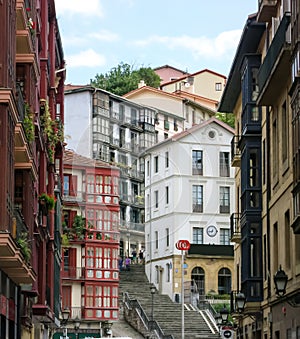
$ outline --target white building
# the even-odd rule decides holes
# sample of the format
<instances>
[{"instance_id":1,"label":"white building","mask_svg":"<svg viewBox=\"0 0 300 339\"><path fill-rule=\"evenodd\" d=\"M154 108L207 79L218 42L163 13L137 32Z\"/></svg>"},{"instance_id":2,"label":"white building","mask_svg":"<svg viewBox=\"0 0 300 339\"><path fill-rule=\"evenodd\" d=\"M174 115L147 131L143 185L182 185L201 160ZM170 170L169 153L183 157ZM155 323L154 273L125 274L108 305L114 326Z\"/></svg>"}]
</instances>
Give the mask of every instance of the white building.
<instances>
[{"instance_id":1,"label":"white building","mask_svg":"<svg viewBox=\"0 0 300 339\"><path fill-rule=\"evenodd\" d=\"M213 291L218 294L230 293L231 287L231 278L233 270L233 248L230 242L230 215L234 209L234 170L230 168L231 150L231 142L234 132L229 126L214 117L197 125L147 149L144 154L145 162L145 213L146 273L150 281L154 283L161 294L167 294L174 300L179 301L181 293L181 252L175 248L176 241L183 239L190 241L192 247L185 257L185 279L188 286L197 286L199 294L206 294Z\"/></svg>"}]
</instances>

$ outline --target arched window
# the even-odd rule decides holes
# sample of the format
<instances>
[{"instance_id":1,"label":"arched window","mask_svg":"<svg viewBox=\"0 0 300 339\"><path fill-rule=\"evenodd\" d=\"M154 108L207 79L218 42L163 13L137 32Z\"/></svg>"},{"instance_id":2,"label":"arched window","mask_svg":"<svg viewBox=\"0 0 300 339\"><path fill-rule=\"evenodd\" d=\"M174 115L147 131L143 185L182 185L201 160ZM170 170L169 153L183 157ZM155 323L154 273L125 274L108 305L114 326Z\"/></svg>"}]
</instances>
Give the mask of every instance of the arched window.
<instances>
[{"instance_id":1,"label":"arched window","mask_svg":"<svg viewBox=\"0 0 300 339\"><path fill-rule=\"evenodd\" d=\"M219 270L218 275L218 293L221 294L230 294L231 290L231 273L229 269L227 268L223 268Z\"/></svg>"},{"instance_id":2,"label":"arched window","mask_svg":"<svg viewBox=\"0 0 300 339\"><path fill-rule=\"evenodd\" d=\"M192 271L191 275L192 285L193 287L194 285L199 293L199 295L204 295L205 293L205 275L204 270L200 267L195 267Z\"/></svg>"}]
</instances>

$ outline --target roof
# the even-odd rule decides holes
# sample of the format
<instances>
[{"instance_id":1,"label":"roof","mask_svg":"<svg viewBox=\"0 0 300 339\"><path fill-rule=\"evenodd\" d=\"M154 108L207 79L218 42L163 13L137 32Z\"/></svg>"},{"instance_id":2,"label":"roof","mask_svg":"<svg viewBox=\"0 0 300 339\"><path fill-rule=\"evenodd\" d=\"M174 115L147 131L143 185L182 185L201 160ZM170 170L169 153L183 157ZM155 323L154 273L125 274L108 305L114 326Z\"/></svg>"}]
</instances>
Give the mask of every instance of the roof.
<instances>
[{"instance_id":1,"label":"roof","mask_svg":"<svg viewBox=\"0 0 300 339\"><path fill-rule=\"evenodd\" d=\"M215 123L225 129L230 133L234 135L235 132L233 128L232 128L228 125L220 120L214 117L211 118L203 122L183 131L179 133L175 134L169 138L162 141L145 150L142 154L142 155L146 155L147 154L152 150L162 145L167 144L178 141L189 135L191 135L195 132L210 124Z\"/></svg>"},{"instance_id":2,"label":"roof","mask_svg":"<svg viewBox=\"0 0 300 339\"><path fill-rule=\"evenodd\" d=\"M155 71L161 69L167 68L171 68L172 69L180 72L186 74L190 74L186 71L184 71L172 66L168 65L162 65L164 66L160 66L153 69Z\"/></svg>"},{"instance_id":3,"label":"roof","mask_svg":"<svg viewBox=\"0 0 300 339\"><path fill-rule=\"evenodd\" d=\"M159 95L166 96L174 99L179 100L188 104L206 111L207 112L211 115L215 115L215 111L212 110L205 106L204 106L197 102L193 100L188 100L187 96L176 93L176 92L172 93L168 92L148 86L143 86L130 92L124 95L125 98L130 98L137 94L149 91ZM192 95L193 97L202 98L207 100L208 99L197 95Z\"/></svg>"},{"instance_id":4,"label":"roof","mask_svg":"<svg viewBox=\"0 0 300 339\"><path fill-rule=\"evenodd\" d=\"M81 155L69 149L65 149L63 159L64 165L68 165L86 167L108 168L109 168L118 170L118 168L111 165L105 162L89 158Z\"/></svg>"},{"instance_id":5,"label":"roof","mask_svg":"<svg viewBox=\"0 0 300 339\"><path fill-rule=\"evenodd\" d=\"M225 79L226 79L226 76L221 74L208 69L205 69L198 71L194 73L185 75L177 79L167 82L166 82L159 87L163 87L170 84L175 83L179 81L181 81L187 78L188 77L193 77L202 73L208 72L212 74L216 75Z\"/></svg>"},{"instance_id":6,"label":"roof","mask_svg":"<svg viewBox=\"0 0 300 339\"><path fill-rule=\"evenodd\" d=\"M221 98L218 110L220 112L232 113L233 111L241 91L241 75L240 73L243 60L246 54L256 53L259 44L262 36L264 34L266 26L265 23L261 23L256 21L256 14L251 14L253 15L249 15L243 30L241 37L231 68L226 85Z\"/></svg>"},{"instance_id":7,"label":"roof","mask_svg":"<svg viewBox=\"0 0 300 339\"><path fill-rule=\"evenodd\" d=\"M138 88L127 93L123 95L124 98L128 98L128 99L138 93L145 92L149 91L160 95L167 96L174 98L178 100L182 100L182 98L175 94L164 91L148 86L143 86L139 88Z\"/></svg>"}]
</instances>

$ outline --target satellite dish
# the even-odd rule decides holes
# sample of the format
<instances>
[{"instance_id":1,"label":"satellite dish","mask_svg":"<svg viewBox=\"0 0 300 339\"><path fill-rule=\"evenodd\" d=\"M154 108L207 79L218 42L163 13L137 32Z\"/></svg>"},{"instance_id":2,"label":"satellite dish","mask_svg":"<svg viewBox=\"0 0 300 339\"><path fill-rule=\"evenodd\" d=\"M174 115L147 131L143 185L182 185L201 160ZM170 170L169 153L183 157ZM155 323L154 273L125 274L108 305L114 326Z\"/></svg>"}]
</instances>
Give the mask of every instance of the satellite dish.
<instances>
[{"instance_id":1,"label":"satellite dish","mask_svg":"<svg viewBox=\"0 0 300 339\"><path fill-rule=\"evenodd\" d=\"M190 83L188 82L186 82L184 86L187 88L190 87Z\"/></svg>"}]
</instances>

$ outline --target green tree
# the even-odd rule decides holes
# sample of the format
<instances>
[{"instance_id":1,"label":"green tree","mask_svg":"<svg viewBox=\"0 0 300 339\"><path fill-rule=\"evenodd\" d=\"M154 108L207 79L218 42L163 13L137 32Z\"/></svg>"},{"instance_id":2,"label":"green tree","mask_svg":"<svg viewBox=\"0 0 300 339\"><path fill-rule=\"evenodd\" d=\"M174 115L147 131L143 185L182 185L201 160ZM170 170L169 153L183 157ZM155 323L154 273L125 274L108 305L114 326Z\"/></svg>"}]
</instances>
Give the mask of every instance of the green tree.
<instances>
[{"instance_id":1,"label":"green tree","mask_svg":"<svg viewBox=\"0 0 300 339\"><path fill-rule=\"evenodd\" d=\"M159 88L160 81L160 77L149 67L142 67L138 69L133 69L133 66L126 63L121 63L117 66L112 68L108 73L102 74L96 74L95 78L90 81L92 86L106 90L117 95L121 96L133 90L138 88L138 83L142 80L144 80L145 84L151 87Z\"/></svg>"},{"instance_id":2,"label":"green tree","mask_svg":"<svg viewBox=\"0 0 300 339\"><path fill-rule=\"evenodd\" d=\"M221 113L217 112L216 114L216 118L229 125L230 127L235 128L235 118L233 113Z\"/></svg>"}]
</instances>

